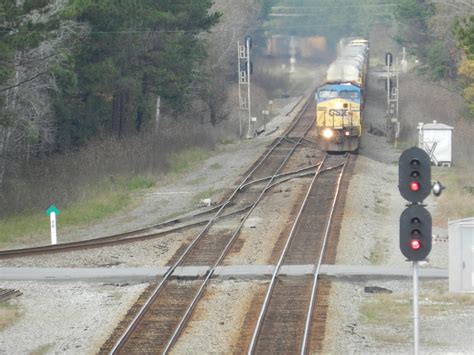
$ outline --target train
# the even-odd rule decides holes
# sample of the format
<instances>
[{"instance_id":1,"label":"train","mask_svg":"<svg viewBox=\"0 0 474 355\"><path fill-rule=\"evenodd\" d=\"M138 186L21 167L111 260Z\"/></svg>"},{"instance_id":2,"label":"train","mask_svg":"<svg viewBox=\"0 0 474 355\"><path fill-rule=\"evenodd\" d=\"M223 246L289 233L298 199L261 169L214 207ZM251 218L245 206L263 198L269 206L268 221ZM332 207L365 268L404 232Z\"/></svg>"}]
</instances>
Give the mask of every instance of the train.
<instances>
[{"instance_id":1,"label":"train","mask_svg":"<svg viewBox=\"0 0 474 355\"><path fill-rule=\"evenodd\" d=\"M264 51L264 55L271 58L289 58L294 57L300 60L309 60L314 61L322 58L327 55L327 47L326 38L321 36L308 36L304 37L284 35L272 35L267 40L266 47Z\"/></svg>"},{"instance_id":2,"label":"train","mask_svg":"<svg viewBox=\"0 0 474 355\"><path fill-rule=\"evenodd\" d=\"M330 64L324 84L317 89L315 94L316 110L316 123L317 143L321 150L333 152L356 152L359 147L362 130L364 102L366 94L367 76L369 64L369 41L362 38L353 38L343 43L335 61Z\"/></svg>"}]
</instances>

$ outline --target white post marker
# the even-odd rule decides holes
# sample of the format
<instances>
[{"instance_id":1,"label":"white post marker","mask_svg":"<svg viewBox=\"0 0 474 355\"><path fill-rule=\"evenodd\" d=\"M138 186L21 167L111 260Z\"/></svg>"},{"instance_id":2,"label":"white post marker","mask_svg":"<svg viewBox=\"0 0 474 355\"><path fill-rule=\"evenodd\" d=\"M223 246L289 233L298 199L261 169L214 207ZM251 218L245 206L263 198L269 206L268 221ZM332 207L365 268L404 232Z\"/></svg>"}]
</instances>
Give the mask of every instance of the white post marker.
<instances>
[{"instance_id":1,"label":"white post marker","mask_svg":"<svg viewBox=\"0 0 474 355\"><path fill-rule=\"evenodd\" d=\"M53 204L45 211L45 215L49 215L50 219L51 233L51 244L53 245L57 244L57 225L56 220L57 214L58 216L60 212L58 208Z\"/></svg>"}]
</instances>

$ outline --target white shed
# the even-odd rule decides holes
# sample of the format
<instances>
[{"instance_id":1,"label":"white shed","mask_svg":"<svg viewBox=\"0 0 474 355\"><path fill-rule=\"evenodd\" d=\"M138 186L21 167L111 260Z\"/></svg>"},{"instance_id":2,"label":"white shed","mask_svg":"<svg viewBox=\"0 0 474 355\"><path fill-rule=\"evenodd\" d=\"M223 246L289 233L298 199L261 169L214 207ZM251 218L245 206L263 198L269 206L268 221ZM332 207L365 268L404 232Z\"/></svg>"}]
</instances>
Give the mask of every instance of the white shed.
<instances>
[{"instance_id":1,"label":"white shed","mask_svg":"<svg viewBox=\"0 0 474 355\"><path fill-rule=\"evenodd\" d=\"M448 166L448 167L452 165L452 135L453 127L434 121L431 123L419 123L418 129L419 131L419 139L418 146L424 150L429 154L432 161L435 165Z\"/></svg>"},{"instance_id":2,"label":"white shed","mask_svg":"<svg viewBox=\"0 0 474 355\"><path fill-rule=\"evenodd\" d=\"M450 292L474 292L474 218L466 218L466 219L454 221L450 221L448 225L449 233L449 288Z\"/></svg>"}]
</instances>

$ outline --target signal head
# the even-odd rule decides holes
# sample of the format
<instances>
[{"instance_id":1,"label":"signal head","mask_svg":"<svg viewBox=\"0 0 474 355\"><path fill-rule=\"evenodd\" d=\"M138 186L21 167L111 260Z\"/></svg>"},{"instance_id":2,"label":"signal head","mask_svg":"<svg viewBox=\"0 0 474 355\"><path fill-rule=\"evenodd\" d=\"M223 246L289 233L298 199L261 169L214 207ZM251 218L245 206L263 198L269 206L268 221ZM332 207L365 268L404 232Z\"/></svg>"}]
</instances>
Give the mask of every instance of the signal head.
<instances>
[{"instance_id":1,"label":"signal head","mask_svg":"<svg viewBox=\"0 0 474 355\"><path fill-rule=\"evenodd\" d=\"M426 259L426 258L430 252L432 244L432 221L430 213L421 205L412 205L404 210L400 218L400 249L403 255L410 261L420 261Z\"/></svg>"},{"instance_id":2,"label":"signal head","mask_svg":"<svg viewBox=\"0 0 474 355\"><path fill-rule=\"evenodd\" d=\"M431 161L429 155L424 150L414 147L403 152L400 157L399 162L399 189L402 196L404 198L410 202L415 203L421 202L431 193Z\"/></svg>"}]
</instances>

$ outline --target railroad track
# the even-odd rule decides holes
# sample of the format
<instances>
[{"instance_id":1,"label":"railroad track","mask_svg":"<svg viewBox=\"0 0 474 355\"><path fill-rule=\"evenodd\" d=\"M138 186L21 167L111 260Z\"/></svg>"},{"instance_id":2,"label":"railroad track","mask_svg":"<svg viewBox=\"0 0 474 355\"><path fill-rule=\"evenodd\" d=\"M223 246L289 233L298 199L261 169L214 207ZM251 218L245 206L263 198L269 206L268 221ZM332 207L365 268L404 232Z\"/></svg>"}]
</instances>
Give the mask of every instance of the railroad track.
<instances>
[{"instance_id":1,"label":"railroad track","mask_svg":"<svg viewBox=\"0 0 474 355\"><path fill-rule=\"evenodd\" d=\"M281 253L254 326L251 340L247 343L244 338L242 349L249 354L258 353L298 353L305 354L310 348L312 324L315 316L314 308L318 294L327 294L328 283L321 287L318 282L319 269L324 257L331 229L331 225L341 184L349 157L327 156L314 177ZM285 265L299 265L314 264L315 268L312 276L289 277L280 275L281 267ZM319 174L327 166L334 167L327 170L325 174Z\"/></svg>"},{"instance_id":2,"label":"railroad track","mask_svg":"<svg viewBox=\"0 0 474 355\"><path fill-rule=\"evenodd\" d=\"M268 148L266 154L250 168L247 176L237 190L226 198L225 202L207 210L167 221L144 228L109 236L59 244L6 250L0 250L0 259L4 259L56 253L70 252L137 242L162 237L175 232L211 223L216 218L229 218L247 212L252 206L253 198L249 192L242 193L243 190L254 185L262 184L271 179L273 180L273 186L293 178L303 177L313 173L318 165L311 165L292 170L285 167L278 176L273 176L273 172L278 163L293 147L304 144L304 139L297 141L290 137L301 136L301 131L307 128L312 122L312 115L301 116L291 124L284 135ZM304 106L303 113L308 108L312 100L308 99Z\"/></svg>"},{"instance_id":3,"label":"railroad track","mask_svg":"<svg viewBox=\"0 0 474 355\"><path fill-rule=\"evenodd\" d=\"M300 114L283 136L276 140L267 150L263 157L251 167L246 176L235 190L228 196L224 202L213 209L139 230L103 238L59 245L0 252L0 258L4 258L93 248L154 238L182 229L199 225L205 225L200 233L189 243L178 250L169 264L169 270L162 279L150 285L101 349L99 353L166 353L171 350L193 313L194 308L204 294L216 267L222 262L239 236L240 231L246 220L267 193L276 185L294 178L316 175L318 184L323 180L332 181L334 174L343 169L342 157L330 157L323 161L323 154L316 151L311 164L293 164L302 147L314 147L314 143L304 137L314 122L314 113L309 109L313 107L309 99ZM285 295L285 289L291 293L286 294L287 305L288 298L310 293L310 277L294 280L275 275L277 282L288 284L286 288L275 287L269 299L273 300L278 293ZM303 256L293 251L284 257L285 263L314 263L316 244L309 249L302 238L294 238L290 249L298 250ZM171 277L178 266L202 265L211 266L210 270L203 278L184 282ZM242 348L251 352L259 350L268 327L276 327L263 319L258 329L255 345L246 342ZM320 224L307 216L305 222L300 222L295 230L305 229L301 226ZM274 349L294 349L299 337L293 337L293 344L279 345ZM326 288L320 287L315 290L321 294ZM269 305L264 315L275 308ZM327 197L320 196L321 201L329 201ZM305 262L310 256L314 256L312 261ZM285 319L289 324L293 324L291 319ZM301 325L296 325L296 329L301 329ZM299 219L304 220L302 212ZM306 196L308 201L314 198Z\"/></svg>"},{"instance_id":4,"label":"railroad track","mask_svg":"<svg viewBox=\"0 0 474 355\"><path fill-rule=\"evenodd\" d=\"M217 266L222 262L237 239L246 220L265 195L287 171L294 169L289 162L301 145L304 136L312 127L314 120L314 113L310 108L308 100L303 111L284 136L277 140L260 160L252 166L246 177L197 236L187 245L178 250L162 280L148 289L146 296L142 296L135 307L121 323L114 333L101 349L100 353L166 353L172 348L191 316L196 305L203 295ZM185 282L174 280L170 277L176 268L185 265L210 265L210 269L202 279ZM247 204L251 206L246 212L222 223L220 217L230 201L238 205ZM287 138L292 133L292 140Z\"/></svg>"}]
</instances>

